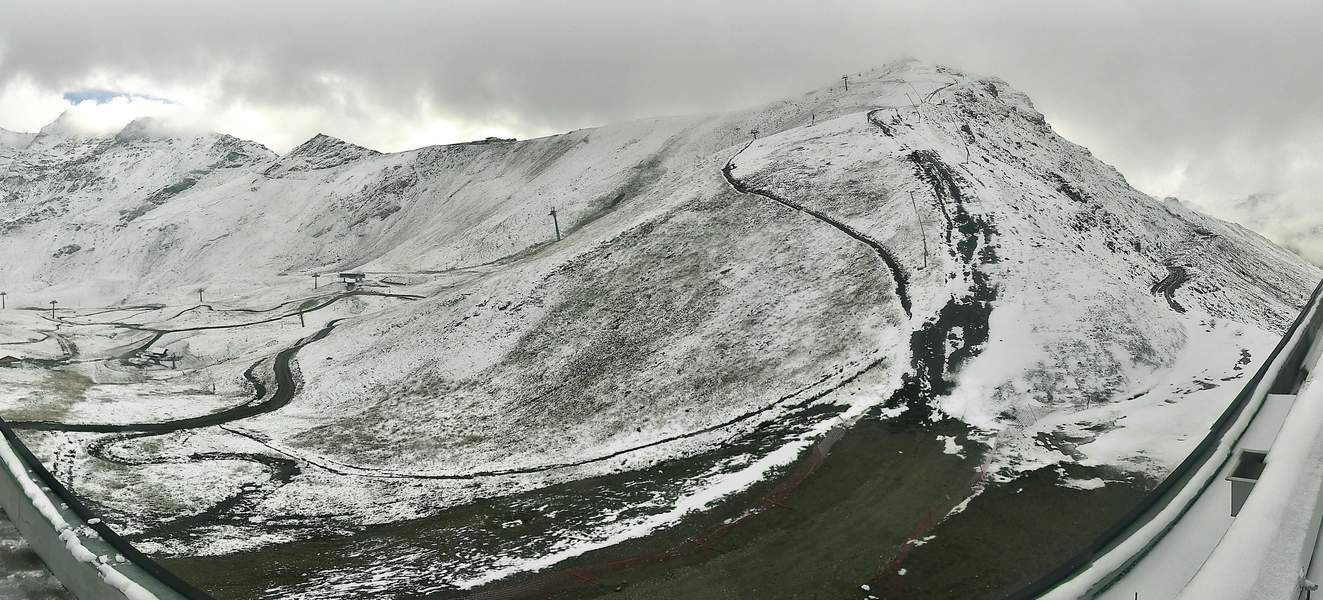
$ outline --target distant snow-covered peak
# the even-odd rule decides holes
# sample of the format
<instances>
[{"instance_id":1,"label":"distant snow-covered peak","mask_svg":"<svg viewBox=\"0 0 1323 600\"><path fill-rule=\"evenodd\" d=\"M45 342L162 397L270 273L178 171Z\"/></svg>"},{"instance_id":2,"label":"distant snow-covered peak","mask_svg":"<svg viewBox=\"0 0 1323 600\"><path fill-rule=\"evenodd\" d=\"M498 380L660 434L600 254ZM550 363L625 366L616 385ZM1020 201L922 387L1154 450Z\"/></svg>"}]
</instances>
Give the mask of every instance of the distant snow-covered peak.
<instances>
[{"instance_id":1,"label":"distant snow-covered peak","mask_svg":"<svg viewBox=\"0 0 1323 600\"><path fill-rule=\"evenodd\" d=\"M379 155L380 152L350 143L326 134L319 133L280 158L276 163L266 170L266 175L276 177L287 173L332 168L363 159Z\"/></svg>"},{"instance_id":2,"label":"distant snow-covered peak","mask_svg":"<svg viewBox=\"0 0 1323 600\"><path fill-rule=\"evenodd\" d=\"M116 140L126 141L158 139L164 137L172 137L175 132L169 131L159 119L152 117L140 117L130 122L121 129L115 136Z\"/></svg>"},{"instance_id":3,"label":"distant snow-covered peak","mask_svg":"<svg viewBox=\"0 0 1323 600\"><path fill-rule=\"evenodd\" d=\"M26 147L36 135L35 133L16 132L0 128L0 147L17 150Z\"/></svg>"},{"instance_id":4,"label":"distant snow-covered peak","mask_svg":"<svg viewBox=\"0 0 1323 600\"><path fill-rule=\"evenodd\" d=\"M291 157L315 158L321 157L355 155L360 156L369 156L379 154L377 151L356 145L323 133L319 133L290 151L286 156Z\"/></svg>"},{"instance_id":5,"label":"distant snow-covered peak","mask_svg":"<svg viewBox=\"0 0 1323 600\"><path fill-rule=\"evenodd\" d=\"M44 142L48 144L72 138L85 137L93 137L82 127L73 111L65 110L54 120L41 128L34 136L33 143L40 144Z\"/></svg>"}]
</instances>

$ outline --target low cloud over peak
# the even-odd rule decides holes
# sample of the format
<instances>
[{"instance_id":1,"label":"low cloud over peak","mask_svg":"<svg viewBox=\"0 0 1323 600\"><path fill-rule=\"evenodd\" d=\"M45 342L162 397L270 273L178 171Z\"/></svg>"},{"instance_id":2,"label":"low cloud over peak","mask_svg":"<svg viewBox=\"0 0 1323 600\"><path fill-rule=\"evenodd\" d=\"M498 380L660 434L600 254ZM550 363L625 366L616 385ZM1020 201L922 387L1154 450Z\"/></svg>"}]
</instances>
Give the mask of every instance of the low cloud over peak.
<instances>
[{"instance_id":1,"label":"low cloud over peak","mask_svg":"<svg viewBox=\"0 0 1323 600\"><path fill-rule=\"evenodd\" d=\"M1270 190L1296 214L1317 201L1323 184L1323 78L1323 53L1316 52L1323 5L1307 0L1287 0L1270 9L1231 0L1148 2L1022 0L941 7L924 0L776 5L743 0L715 4L685 0L661 4L599 0L564 2L399 2L384 6L342 1L292 0L273 4L242 0L203 4L156 1L126 5L95 2L7 3L0 8L0 128L33 131L72 105L117 102L94 92L132 89L127 105L156 102L210 127L286 151L321 131L383 152L495 136L524 138L628 119L671 114L713 112L750 105L816 88L840 76L909 55L1003 78L1032 97L1054 126L1116 166L1138 187L1158 196L1174 195L1233 217L1238 199Z\"/></svg>"}]
</instances>

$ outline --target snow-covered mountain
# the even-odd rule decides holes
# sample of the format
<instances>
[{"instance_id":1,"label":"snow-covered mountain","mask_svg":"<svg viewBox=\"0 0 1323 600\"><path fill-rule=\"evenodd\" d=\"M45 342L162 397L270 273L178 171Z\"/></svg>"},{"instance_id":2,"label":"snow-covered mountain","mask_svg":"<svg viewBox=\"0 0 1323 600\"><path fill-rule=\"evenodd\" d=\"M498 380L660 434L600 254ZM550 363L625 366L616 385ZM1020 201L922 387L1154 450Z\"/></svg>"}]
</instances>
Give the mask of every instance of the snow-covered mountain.
<instances>
[{"instance_id":1,"label":"snow-covered mountain","mask_svg":"<svg viewBox=\"0 0 1323 600\"><path fill-rule=\"evenodd\" d=\"M950 326L946 361L966 371L944 403L948 411L981 425L1035 422L1046 414L1135 395L1206 336L1238 323L1273 334L1291 318L1318 272L1255 234L1132 190L1118 172L1056 135L1026 97L1001 81L908 61L859 76L848 91L832 88L730 115L646 120L527 141L459 144L385 155L321 134L279 158L259 145L220 134L179 134L146 118L109 137L84 137L57 119L19 149L0 187L0 253L7 257L0 276L13 287L105 301L154 299L146 290L263 284L280 275L353 268L375 271L440 271L527 256L469 290L435 297L410 310L355 325L342 344L354 349L310 367L308 410L356 420L413 396L402 411L380 416L381 437L358 431L362 448L392 446L401 430L436 435L436 413L458 431L498 428L525 442L493 439L492 453L473 451L463 463L537 461L518 450L525 445L556 455L565 449L539 443L537 431L595 414L581 448L634 443L721 421L808 385L826 364L886 362L907 371L912 349L896 343L954 311L975 322ZM898 273L871 264L869 247L815 218L731 189L719 169L734 154L733 177L847 225L894 256ZM613 356L620 364L597 364L589 380L568 374L591 356ZM539 398L532 429L506 408ZM913 308L880 296L899 275ZM556 207L566 242L551 246L550 208ZM645 407L653 427L624 426ZM791 344L783 332L790 323L801 337ZM711 344L736 344L714 356ZM613 334L585 334L610 324ZM754 129L759 138L738 154Z\"/></svg>"},{"instance_id":2,"label":"snow-covered mountain","mask_svg":"<svg viewBox=\"0 0 1323 600\"><path fill-rule=\"evenodd\" d=\"M0 172L3 172L16 155L31 142L35 134L27 133L15 132L0 128Z\"/></svg>"},{"instance_id":3,"label":"snow-covered mountain","mask_svg":"<svg viewBox=\"0 0 1323 600\"><path fill-rule=\"evenodd\" d=\"M87 305L186 297L199 286L238 297L320 272L354 269L414 281L456 279L425 299L347 320L299 360L299 395L282 410L242 421L244 430L281 452L349 473L426 481L374 489L374 503L413 517L442 505L697 455L794 416L794 444L809 443L821 419L848 419L886 405L886 416L926 409L968 423L990 469L1003 479L1062 460L1109 465L1159 476L1181 459L1288 325L1321 271L1246 229L1131 189L1120 173L1056 134L1026 96L1000 80L908 60L851 77L848 91L837 86L730 114L643 120L525 141L489 141L383 154L320 134L284 156L227 135L174 133L149 121L137 121L112 137L85 137L54 124L19 145L0 185L0 273L12 296L75 298ZM273 515L318 511L382 519L342 485L309 473L274 492L263 504ZM197 344L192 359L219 362L221 351ZM554 207L563 239L557 243L549 213Z\"/></svg>"},{"instance_id":4,"label":"snow-covered mountain","mask_svg":"<svg viewBox=\"0 0 1323 600\"><path fill-rule=\"evenodd\" d=\"M1301 197L1266 192L1255 194L1209 207L1211 214L1236 221L1266 235L1285 247L1294 251L1315 264L1323 264L1323 212L1318 211L1315 203L1303 201Z\"/></svg>"},{"instance_id":5,"label":"snow-covered mountain","mask_svg":"<svg viewBox=\"0 0 1323 600\"><path fill-rule=\"evenodd\" d=\"M35 134L10 131L0 127L0 145L9 149L20 149L30 143Z\"/></svg>"}]
</instances>

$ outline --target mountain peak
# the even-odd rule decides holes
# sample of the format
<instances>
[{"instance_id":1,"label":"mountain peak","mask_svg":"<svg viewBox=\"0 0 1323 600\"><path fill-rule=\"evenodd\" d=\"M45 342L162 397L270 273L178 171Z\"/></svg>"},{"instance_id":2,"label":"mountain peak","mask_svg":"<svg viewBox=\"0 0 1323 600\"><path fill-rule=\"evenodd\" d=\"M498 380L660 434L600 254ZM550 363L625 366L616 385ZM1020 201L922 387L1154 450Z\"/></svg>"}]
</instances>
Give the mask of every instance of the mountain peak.
<instances>
[{"instance_id":1,"label":"mountain peak","mask_svg":"<svg viewBox=\"0 0 1323 600\"><path fill-rule=\"evenodd\" d=\"M52 121L46 125L40 128L33 139L54 138L80 137L85 135L84 129L78 123L74 111L70 110L65 110Z\"/></svg>"},{"instance_id":2,"label":"mountain peak","mask_svg":"<svg viewBox=\"0 0 1323 600\"><path fill-rule=\"evenodd\" d=\"M308 157L334 155L338 155L348 152L365 156L380 154L377 151L357 145L324 133L319 133L290 151L286 156L297 156Z\"/></svg>"},{"instance_id":3,"label":"mountain peak","mask_svg":"<svg viewBox=\"0 0 1323 600\"><path fill-rule=\"evenodd\" d=\"M124 141L154 139L161 137L163 133L160 121L152 117L140 117L131 121L122 128L115 136L116 140Z\"/></svg>"},{"instance_id":4,"label":"mountain peak","mask_svg":"<svg viewBox=\"0 0 1323 600\"><path fill-rule=\"evenodd\" d=\"M323 133L318 133L283 156L265 172L269 176L277 176L288 173L332 168L381 154L378 151L356 145Z\"/></svg>"}]
</instances>

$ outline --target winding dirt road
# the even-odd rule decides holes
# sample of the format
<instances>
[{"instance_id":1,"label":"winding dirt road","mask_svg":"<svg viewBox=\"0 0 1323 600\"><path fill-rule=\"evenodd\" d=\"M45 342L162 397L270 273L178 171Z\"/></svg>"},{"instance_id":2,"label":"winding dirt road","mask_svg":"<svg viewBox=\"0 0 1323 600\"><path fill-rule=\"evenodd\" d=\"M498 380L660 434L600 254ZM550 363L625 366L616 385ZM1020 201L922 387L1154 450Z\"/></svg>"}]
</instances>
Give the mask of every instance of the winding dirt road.
<instances>
[{"instance_id":1,"label":"winding dirt road","mask_svg":"<svg viewBox=\"0 0 1323 600\"><path fill-rule=\"evenodd\" d=\"M225 424L277 410L289 404L298 389L298 382L291 365L297 353L303 348L328 336L343 319L335 319L271 357L265 357L255 362L243 373L253 387L253 395L243 403L210 414L156 422L112 424L104 423L65 423L53 421L9 421L9 427L17 430L123 434L99 439L88 445L89 455L109 462L127 466L212 461L240 460L261 464L270 474L270 483L260 488L247 486L202 512L165 522L134 537L184 530L197 525L240 518L230 513L248 498L259 493L267 493L287 482L300 472L299 462L289 458L256 453L226 452L195 453L181 457L130 458L113 452L114 445L133 440ZM324 308L344 298L359 295L375 295L413 300L421 296L380 293L358 290L333 295L320 303L295 312L285 313L262 320L233 324L170 329L149 328L127 323L105 323L154 334L149 339L123 354L103 360L120 360L144 350L169 333L246 327L271 322ZM271 359L274 383L269 392L266 383L256 375L256 369ZM55 362L70 362L77 356L77 348L58 334L54 334L66 353L66 358ZM271 310L278 309L290 303L283 303Z\"/></svg>"},{"instance_id":2,"label":"winding dirt road","mask_svg":"<svg viewBox=\"0 0 1323 600\"><path fill-rule=\"evenodd\" d=\"M268 359L264 358L256 362L245 371L244 376L254 387L254 396L245 402L217 412L192 417L156 422L116 424L94 423L67 423L37 420L29 421L14 420L9 422L12 429L20 430L60 431L69 432L114 433L138 432L161 434L220 425L274 411L288 404L292 399L297 387L290 364L296 353L305 346L326 337L341 320L337 319L329 322L317 332L300 340L293 345L277 353L273 359L274 391L268 399L265 383L255 376L255 369Z\"/></svg>"},{"instance_id":3,"label":"winding dirt road","mask_svg":"<svg viewBox=\"0 0 1323 600\"><path fill-rule=\"evenodd\" d=\"M907 317L912 316L911 303L908 287L908 275L892 252L882 244L852 227L821 212L780 196L770 191L753 187L734 177L733 172L736 168L734 160L753 144L752 139L726 162L721 172L727 183L735 190L743 194L757 196L777 203L810 216L840 231L871 248L889 269L896 284L896 294L899 302Z\"/></svg>"}]
</instances>

